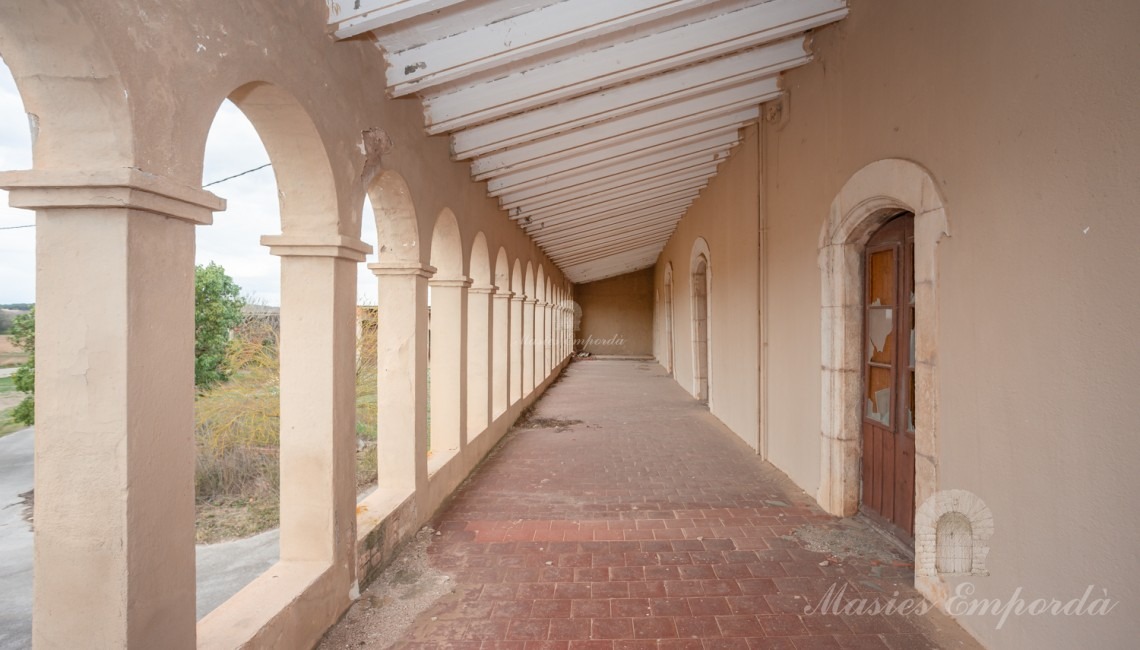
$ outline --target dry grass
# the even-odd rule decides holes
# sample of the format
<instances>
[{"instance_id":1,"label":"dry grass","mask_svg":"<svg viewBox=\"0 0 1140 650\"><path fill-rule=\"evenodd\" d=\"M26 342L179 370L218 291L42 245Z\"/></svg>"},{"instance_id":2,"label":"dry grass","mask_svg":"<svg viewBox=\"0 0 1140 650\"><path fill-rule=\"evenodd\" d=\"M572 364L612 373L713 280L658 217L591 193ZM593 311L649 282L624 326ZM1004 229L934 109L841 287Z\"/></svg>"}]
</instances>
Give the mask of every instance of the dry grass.
<instances>
[{"instance_id":1,"label":"dry grass","mask_svg":"<svg viewBox=\"0 0 1140 650\"><path fill-rule=\"evenodd\" d=\"M197 515L197 538L200 543L208 543L255 534L278 525L280 414L278 334L269 322L255 317L247 320L237 331L227 355L227 362L233 374L231 380L199 395L196 402L197 469L196 474ZM364 328L358 347L357 380L357 484L362 489L376 481L376 375L375 326Z\"/></svg>"},{"instance_id":2,"label":"dry grass","mask_svg":"<svg viewBox=\"0 0 1140 650\"><path fill-rule=\"evenodd\" d=\"M25 352L14 344L8 335L0 335L0 368L15 367L21 365L27 361L27 356Z\"/></svg>"},{"instance_id":3,"label":"dry grass","mask_svg":"<svg viewBox=\"0 0 1140 650\"><path fill-rule=\"evenodd\" d=\"M25 396L24 393L15 390L13 377L0 377L0 437L16 431L24 429L27 425L12 420L11 415L16 405L22 401Z\"/></svg>"}]
</instances>

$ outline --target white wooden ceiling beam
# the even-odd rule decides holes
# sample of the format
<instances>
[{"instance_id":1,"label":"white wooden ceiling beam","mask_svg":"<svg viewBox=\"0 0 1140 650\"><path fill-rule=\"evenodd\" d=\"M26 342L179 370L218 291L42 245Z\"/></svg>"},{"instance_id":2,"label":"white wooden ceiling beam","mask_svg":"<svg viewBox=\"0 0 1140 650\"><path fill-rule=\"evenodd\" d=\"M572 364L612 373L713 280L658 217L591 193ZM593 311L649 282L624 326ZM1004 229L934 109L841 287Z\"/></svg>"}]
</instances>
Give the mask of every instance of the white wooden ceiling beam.
<instances>
[{"instance_id":1,"label":"white wooden ceiling beam","mask_svg":"<svg viewBox=\"0 0 1140 650\"><path fill-rule=\"evenodd\" d=\"M592 215L578 219L572 219L557 223L538 224L526 230L528 234L534 235L548 233L557 233L583 225L593 225L605 223L611 223L623 219L633 219L645 216L651 216L676 211L684 213L692 203L695 197L689 196L678 198L674 197L662 200L656 200L632 209L618 209L605 214Z\"/></svg>"},{"instance_id":2,"label":"white wooden ceiling beam","mask_svg":"<svg viewBox=\"0 0 1140 650\"><path fill-rule=\"evenodd\" d=\"M617 248L607 248L587 251L577 256L559 260L552 258L555 263L560 265L574 265L608 258L618 253L628 250L636 250L643 246L664 244L669 237L672 230L634 241Z\"/></svg>"},{"instance_id":3,"label":"white wooden ceiling beam","mask_svg":"<svg viewBox=\"0 0 1140 650\"><path fill-rule=\"evenodd\" d=\"M590 183L616 177L623 174L662 168L667 165L688 160L696 160L707 156L717 160L726 158L731 147L739 141L739 133L735 130L727 130L719 134L660 151L653 159L641 159L633 158L596 166L585 170L575 170L523 183L504 189L495 189L490 187L498 184L496 179L488 183L490 195L519 202L539 196L547 192L564 191L573 191Z\"/></svg>"},{"instance_id":4,"label":"white wooden ceiling beam","mask_svg":"<svg viewBox=\"0 0 1140 650\"><path fill-rule=\"evenodd\" d=\"M611 258L603 262L590 262L572 266L562 267L563 272L576 283L583 283L621 275L653 266L659 257L664 244L645 248L640 253Z\"/></svg>"},{"instance_id":5,"label":"white wooden ceiling beam","mask_svg":"<svg viewBox=\"0 0 1140 650\"><path fill-rule=\"evenodd\" d=\"M683 210L674 209L650 216L620 221L608 219L605 223L582 226L575 230L564 231L556 235L545 237L534 236L535 241L544 247L557 248L565 244L581 241L604 239L609 236L617 236L631 231L644 229L658 224L667 222L676 223L684 214Z\"/></svg>"},{"instance_id":6,"label":"white wooden ceiling beam","mask_svg":"<svg viewBox=\"0 0 1140 650\"><path fill-rule=\"evenodd\" d=\"M554 226L571 222L579 222L603 215L618 216L623 212L639 209L643 206L659 205L663 203L686 199L695 200L701 190L707 185L708 179L692 180L672 188L664 188L640 193L635 197L619 197L595 206L591 206L550 216L542 220L533 220L527 223L529 233L536 233L538 225ZM612 215L617 210L618 215Z\"/></svg>"},{"instance_id":7,"label":"white wooden ceiling beam","mask_svg":"<svg viewBox=\"0 0 1140 650\"><path fill-rule=\"evenodd\" d=\"M456 5L405 21L383 27L373 31L378 45L387 53L395 53L426 43L440 40L467 30L476 25L490 24L511 18L564 0L466 0Z\"/></svg>"},{"instance_id":8,"label":"white wooden ceiling beam","mask_svg":"<svg viewBox=\"0 0 1140 650\"><path fill-rule=\"evenodd\" d=\"M582 219L623 210L628 210L644 205L658 204L670 201L688 198L694 199L707 182L696 182L668 190L658 190L631 197L624 197L606 202L602 204L555 215L541 219L522 222L532 227L527 232L533 231L533 226L542 223L553 225Z\"/></svg>"},{"instance_id":9,"label":"white wooden ceiling beam","mask_svg":"<svg viewBox=\"0 0 1140 650\"><path fill-rule=\"evenodd\" d=\"M691 168L629 184L623 188L614 188L607 191L585 192L580 196L556 202L540 208L521 208L510 213L512 219L522 218L530 222L540 221L582 209L588 210L593 206L605 205L624 196L636 195L643 197L666 193L685 187L705 184L715 171L715 166Z\"/></svg>"},{"instance_id":10,"label":"white wooden ceiling beam","mask_svg":"<svg viewBox=\"0 0 1140 650\"><path fill-rule=\"evenodd\" d=\"M584 242L580 242L555 248L545 247L553 259L571 262L587 257L612 254L616 252L631 249L644 244L650 243L668 235L676 226L676 222L659 224L639 231L626 233L599 240Z\"/></svg>"},{"instance_id":11,"label":"white wooden ceiling beam","mask_svg":"<svg viewBox=\"0 0 1140 650\"><path fill-rule=\"evenodd\" d=\"M497 189L519 185L526 182L554 177L560 174L586 170L595 165L611 165L624 160L640 159L644 163L653 162L665 155L674 148L707 139L730 132L734 133L745 124L756 119L759 113L758 108L750 108L704 122L696 121L684 129L668 130L609 147L575 155L567 155L561 159L514 172L502 174L491 179L489 185L493 183Z\"/></svg>"},{"instance_id":12,"label":"white wooden ceiling beam","mask_svg":"<svg viewBox=\"0 0 1140 650\"><path fill-rule=\"evenodd\" d=\"M551 191L527 200L512 203L501 198L499 203L504 209L511 210L517 207L520 212L534 213L544 208L585 197L598 196L611 192L621 192L626 187L636 187L659 178L677 178L679 174L700 169L711 175L715 173L721 160L710 156L695 160L688 160L663 166L653 165L654 169L641 169L575 186L568 190Z\"/></svg>"},{"instance_id":13,"label":"white wooden ceiling beam","mask_svg":"<svg viewBox=\"0 0 1140 650\"><path fill-rule=\"evenodd\" d=\"M662 210L652 210L636 217L631 214L622 214L604 219L590 221L584 220L579 224L569 224L562 229L552 231L548 234L540 230L532 238L541 245L548 246L555 246L573 241L579 237L591 236L596 234L607 233L611 230L616 235L635 226L642 226L672 219L680 219L684 216L686 205L679 208L673 208Z\"/></svg>"},{"instance_id":14,"label":"white wooden ceiling beam","mask_svg":"<svg viewBox=\"0 0 1140 650\"><path fill-rule=\"evenodd\" d=\"M547 53L574 43L600 37L646 21L655 20L701 5L710 4L711 0L577 0L574 2L560 2L503 20L477 26L441 39L392 53L388 58L387 84L393 96L401 96L431 88Z\"/></svg>"},{"instance_id":15,"label":"white wooden ceiling beam","mask_svg":"<svg viewBox=\"0 0 1140 650\"><path fill-rule=\"evenodd\" d=\"M650 134L681 129L692 124L742 109L752 107L778 96L779 91L763 80L754 80L710 93L663 105L568 132L520 145L476 158L472 163L472 173L478 178L503 171L518 169L526 165L532 165L567 152L582 153L625 141L631 141Z\"/></svg>"},{"instance_id":16,"label":"white wooden ceiling beam","mask_svg":"<svg viewBox=\"0 0 1140 650\"><path fill-rule=\"evenodd\" d=\"M465 0L355 0L355 6L347 12L340 12L341 3L329 1L330 11L330 24L335 28L335 38L342 39L351 37L458 4Z\"/></svg>"},{"instance_id":17,"label":"white wooden ceiling beam","mask_svg":"<svg viewBox=\"0 0 1140 650\"><path fill-rule=\"evenodd\" d=\"M522 208L519 213L522 217L527 218L532 222L581 208L587 208L631 194L639 194L653 190L662 192L691 184L707 184L708 180L716 171L715 165L688 169L675 173L661 175L657 177L600 192L583 192L583 196L559 202L538 209Z\"/></svg>"},{"instance_id":18,"label":"white wooden ceiling beam","mask_svg":"<svg viewBox=\"0 0 1140 650\"><path fill-rule=\"evenodd\" d=\"M768 77L766 92L778 92L776 75L781 71L810 61L802 38L792 38L770 45L671 71L655 76L461 130L452 134L453 156L457 159L466 159L662 104L717 90L736 83Z\"/></svg>"},{"instance_id":19,"label":"white wooden ceiling beam","mask_svg":"<svg viewBox=\"0 0 1140 650\"><path fill-rule=\"evenodd\" d=\"M618 253L630 252L659 245L667 241L675 226L670 226L667 230L638 238L633 238L604 247L600 247L575 254L576 255L552 254L548 251L548 255L559 265L574 265L605 258Z\"/></svg>"},{"instance_id":20,"label":"white wooden ceiling beam","mask_svg":"<svg viewBox=\"0 0 1140 650\"><path fill-rule=\"evenodd\" d=\"M841 19L847 12L845 0L772 0L763 3L623 43L564 58L550 64L516 72L450 92L423 97L428 132L434 134L455 130L611 86L787 37Z\"/></svg>"},{"instance_id":21,"label":"white wooden ceiling beam","mask_svg":"<svg viewBox=\"0 0 1140 650\"><path fill-rule=\"evenodd\" d=\"M627 255L606 260L585 263L571 267L563 267L563 271L576 283L587 282L623 274L653 266L659 257L664 245L648 248L635 255Z\"/></svg>"},{"instance_id":22,"label":"white wooden ceiling beam","mask_svg":"<svg viewBox=\"0 0 1140 650\"><path fill-rule=\"evenodd\" d=\"M664 203L659 203L603 216L593 215L564 223L541 226L528 232L534 240L544 242L553 241L565 236L603 227L611 227L663 217L668 214L683 214L690 204L681 199L677 199Z\"/></svg>"}]
</instances>

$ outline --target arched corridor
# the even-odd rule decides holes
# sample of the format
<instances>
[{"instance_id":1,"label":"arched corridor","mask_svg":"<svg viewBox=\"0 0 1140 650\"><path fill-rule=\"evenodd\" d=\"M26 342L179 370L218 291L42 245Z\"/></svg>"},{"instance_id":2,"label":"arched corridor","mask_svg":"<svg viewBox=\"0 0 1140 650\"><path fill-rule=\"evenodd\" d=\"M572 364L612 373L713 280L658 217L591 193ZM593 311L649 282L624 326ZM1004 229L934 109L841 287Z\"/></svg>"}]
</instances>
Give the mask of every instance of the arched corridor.
<instances>
[{"instance_id":1,"label":"arched corridor","mask_svg":"<svg viewBox=\"0 0 1140 650\"><path fill-rule=\"evenodd\" d=\"M980 602L1025 596L1067 603L1089 588L1108 606L1136 600L1140 571L1135 555L1140 363L1136 343L1140 184L1139 3L974 3L891 0L361 0L355 3L310 1L0 0L0 49L17 91L4 91L0 184L18 217L0 223L0 318L35 296L34 344L14 355L0 346L0 365L21 365L19 388L0 375L0 434L13 392L34 401L34 427L0 439L0 482L0 543L14 563L0 569L0 604L14 603L21 645L39 648L311 648L430 522L440 525L431 560L473 592L469 609L430 613L404 639L486 634L516 650L531 640L582 650L778 647L876 647L937 646L956 632L908 628L901 618L814 618L793 610L841 582L860 595L896 588L945 608L967 573ZM200 618L198 486L213 461L201 441L225 426L198 422L208 395L194 380L201 354L195 264L209 243L241 252L225 263L252 285L271 275L279 336L252 341L280 367L251 392L270 407L244 410L274 434L244 439L241 453L260 454L271 503L227 502L266 529L279 520L279 553ZM1134 626L1122 607L1101 616L956 616L955 622L986 647L1131 647ZM848 561L810 535L854 530L877 516L896 529L906 560ZM247 119L260 147L216 131L230 116ZM904 212L914 221L891 241L871 239L878 228ZM214 337L231 351L243 347L231 326ZM223 374L247 378L235 352ZM230 189L258 185L256 205ZM221 223L242 223L250 232L229 237ZM892 245L895 265L873 257Z\"/></svg>"}]
</instances>

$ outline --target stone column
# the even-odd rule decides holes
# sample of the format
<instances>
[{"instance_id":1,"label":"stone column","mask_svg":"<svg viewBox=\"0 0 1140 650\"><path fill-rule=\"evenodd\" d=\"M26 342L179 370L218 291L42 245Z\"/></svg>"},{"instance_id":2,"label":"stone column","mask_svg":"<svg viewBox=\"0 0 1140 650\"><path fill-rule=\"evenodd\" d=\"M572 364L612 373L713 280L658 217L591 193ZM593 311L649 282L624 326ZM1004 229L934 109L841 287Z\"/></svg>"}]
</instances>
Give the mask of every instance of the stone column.
<instances>
[{"instance_id":1,"label":"stone column","mask_svg":"<svg viewBox=\"0 0 1140 650\"><path fill-rule=\"evenodd\" d=\"M377 359L377 398L378 420L377 444L378 462L378 488L406 496L427 483L427 423L428 315L427 294L428 280L435 272L435 268L415 262L380 262L367 265L377 277L378 290Z\"/></svg>"},{"instance_id":2,"label":"stone column","mask_svg":"<svg viewBox=\"0 0 1140 650\"><path fill-rule=\"evenodd\" d=\"M509 402L509 406L519 401L525 393L523 386L524 329L523 320L525 297L519 294L512 294L510 300L510 340L509 345L510 353Z\"/></svg>"},{"instance_id":3,"label":"stone column","mask_svg":"<svg viewBox=\"0 0 1140 650\"><path fill-rule=\"evenodd\" d=\"M544 345L544 355L546 360L547 372L548 377L553 372L554 366L554 340L556 329L556 325L555 321L556 315L555 303L548 302L546 308L546 335Z\"/></svg>"},{"instance_id":4,"label":"stone column","mask_svg":"<svg viewBox=\"0 0 1140 650\"><path fill-rule=\"evenodd\" d=\"M261 243L281 258L280 364L280 550L282 562L319 562L348 573L349 585L355 574L355 517L356 496L355 473L355 374L356 268L372 248L358 239L340 235L284 235L263 237Z\"/></svg>"},{"instance_id":5,"label":"stone column","mask_svg":"<svg viewBox=\"0 0 1140 650\"><path fill-rule=\"evenodd\" d=\"M511 374L510 369L513 359L511 348L511 299L513 293L503 288L499 288L493 297L492 329L494 338L492 358L492 406L491 415L493 420L503 414L509 407Z\"/></svg>"},{"instance_id":6,"label":"stone column","mask_svg":"<svg viewBox=\"0 0 1140 650\"><path fill-rule=\"evenodd\" d=\"M525 299L523 313L522 368L522 394L526 396L533 392L536 384L535 351L535 329L536 311L535 307L539 302L534 299Z\"/></svg>"},{"instance_id":7,"label":"stone column","mask_svg":"<svg viewBox=\"0 0 1140 650\"><path fill-rule=\"evenodd\" d=\"M491 305L492 295L497 287L493 286L470 287L468 293L467 337L468 353L466 377L467 381L467 423L466 430L468 439L477 435L486 429L490 422L491 406L491 388L494 381L492 374L492 356L495 344Z\"/></svg>"},{"instance_id":8,"label":"stone column","mask_svg":"<svg viewBox=\"0 0 1140 650\"><path fill-rule=\"evenodd\" d=\"M540 385L548 376L549 370L545 353L547 334L547 325L549 317L548 303L544 300L536 303L534 344L535 368L535 386Z\"/></svg>"},{"instance_id":9,"label":"stone column","mask_svg":"<svg viewBox=\"0 0 1140 650\"><path fill-rule=\"evenodd\" d=\"M567 355L567 328L566 324L567 318L567 313L566 308L564 305L559 308L559 345L558 358L560 363Z\"/></svg>"},{"instance_id":10,"label":"stone column","mask_svg":"<svg viewBox=\"0 0 1140 650\"><path fill-rule=\"evenodd\" d=\"M445 459L458 452L466 438L466 363L467 359L466 340L467 295L471 280L465 277L434 279L429 281L432 297L430 327L431 336L430 363L430 430L431 450L436 458Z\"/></svg>"},{"instance_id":11,"label":"stone column","mask_svg":"<svg viewBox=\"0 0 1140 650\"><path fill-rule=\"evenodd\" d=\"M10 190L11 206L37 210L35 529L33 644L39 648L119 647L124 648L195 648L194 444L194 225L212 223L212 212L224 209L225 202L208 192L130 168L99 171L24 171L0 173L0 186Z\"/></svg>"}]
</instances>

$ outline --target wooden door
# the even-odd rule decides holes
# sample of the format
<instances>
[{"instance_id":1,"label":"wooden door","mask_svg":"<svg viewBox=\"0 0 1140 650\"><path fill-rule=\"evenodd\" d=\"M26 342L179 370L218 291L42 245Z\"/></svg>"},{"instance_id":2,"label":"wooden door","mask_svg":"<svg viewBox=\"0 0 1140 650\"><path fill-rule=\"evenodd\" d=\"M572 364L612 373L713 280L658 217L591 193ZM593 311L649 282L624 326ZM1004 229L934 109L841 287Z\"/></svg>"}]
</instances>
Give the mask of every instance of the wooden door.
<instances>
[{"instance_id":1,"label":"wooden door","mask_svg":"<svg viewBox=\"0 0 1140 650\"><path fill-rule=\"evenodd\" d=\"M915 448L914 409L915 389L914 342L914 260L913 215L905 212L885 224L870 239L865 252L864 375L865 394L862 424L862 510L908 544L913 544Z\"/></svg>"}]
</instances>

